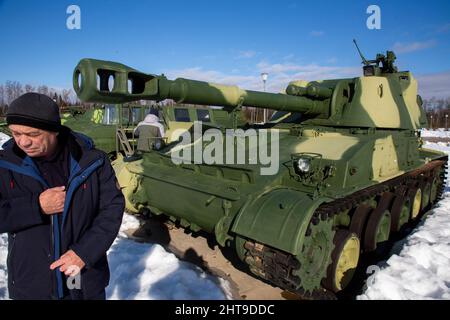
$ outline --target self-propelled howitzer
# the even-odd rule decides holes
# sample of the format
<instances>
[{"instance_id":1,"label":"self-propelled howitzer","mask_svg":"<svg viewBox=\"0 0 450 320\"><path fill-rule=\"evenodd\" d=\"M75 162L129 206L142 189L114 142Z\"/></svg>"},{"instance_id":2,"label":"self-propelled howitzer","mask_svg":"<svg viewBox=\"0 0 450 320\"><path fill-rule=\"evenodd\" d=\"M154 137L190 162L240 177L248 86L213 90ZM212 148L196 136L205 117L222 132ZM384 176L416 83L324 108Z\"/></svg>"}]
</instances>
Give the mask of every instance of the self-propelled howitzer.
<instances>
[{"instance_id":1,"label":"self-propelled howitzer","mask_svg":"<svg viewBox=\"0 0 450 320\"><path fill-rule=\"evenodd\" d=\"M213 233L221 246L232 245L253 273L282 288L305 294L318 294L327 291L338 292L348 285L358 264L360 253L373 251L411 221L418 219L441 196L447 159L444 154L422 148L419 131L427 123L417 91L417 83L411 72L398 72L394 65L395 55L389 51L386 56L379 54L375 60L364 61L363 76L347 79L290 82L284 93L277 94L245 90L235 87L185 79L168 80L165 76L146 74L118 63L88 59L81 60L74 71L74 88L81 100L93 102L120 103L144 99L155 100L172 99L177 102L221 106L232 109L246 106L278 110L272 121L264 126L247 126L257 137L264 129L272 133L271 146L276 145L277 169L273 174L263 176L261 169L264 165L247 161L236 163L178 163L173 161L174 150L184 150L196 144L202 150L212 149L200 139L188 144L175 144L164 149L145 152L135 161L118 159L114 164L119 181L127 200L127 210L134 212L150 211L155 214L164 214L195 231L200 229ZM245 143L245 161L259 155L258 150ZM230 153L227 148L224 158Z\"/></svg>"}]
</instances>

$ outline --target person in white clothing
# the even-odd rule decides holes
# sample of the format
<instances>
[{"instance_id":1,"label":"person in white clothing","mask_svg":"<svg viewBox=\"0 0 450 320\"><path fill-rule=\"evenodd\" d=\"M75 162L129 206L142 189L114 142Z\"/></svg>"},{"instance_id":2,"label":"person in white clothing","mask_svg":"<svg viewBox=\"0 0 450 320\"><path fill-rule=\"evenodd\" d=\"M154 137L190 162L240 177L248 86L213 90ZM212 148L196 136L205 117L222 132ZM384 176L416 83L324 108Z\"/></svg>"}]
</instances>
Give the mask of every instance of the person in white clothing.
<instances>
[{"instance_id":1,"label":"person in white clothing","mask_svg":"<svg viewBox=\"0 0 450 320\"><path fill-rule=\"evenodd\" d=\"M154 145L160 144L165 134L165 130L163 125L159 121L159 117L155 113L159 112L155 109L152 109L150 114L146 115L143 121L139 122L134 131L134 136L138 137L137 150L142 151L148 151L152 150Z\"/></svg>"}]
</instances>

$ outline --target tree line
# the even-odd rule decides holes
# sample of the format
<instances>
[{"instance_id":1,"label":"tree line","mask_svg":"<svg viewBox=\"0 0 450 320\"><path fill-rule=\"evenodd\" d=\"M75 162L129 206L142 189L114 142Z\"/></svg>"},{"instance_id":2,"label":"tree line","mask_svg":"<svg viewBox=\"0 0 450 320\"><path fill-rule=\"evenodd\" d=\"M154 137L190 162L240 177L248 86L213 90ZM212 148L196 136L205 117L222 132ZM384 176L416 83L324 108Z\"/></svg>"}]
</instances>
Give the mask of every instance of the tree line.
<instances>
[{"instance_id":1,"label":"tree line","mask_svg":"<svg viewBox=\"0 0 450 320\"><path fill-rule=\"evenodd\" d=\"M427 116L428 123L428 127L431 129L442 128L449 129L450 125L450 97L437 99L439 98L432 98L423 100L423 106Z\"/></svg>"},{"instance_id":2,"label":"tree line","mask_svg":"<svg viewBox=\"0 0 450 320\"><path fill-rule=\"evenodd\" d=\"M64 89L60 90L44 85L32 86L34 85L26 84L24 85L18 81L7 81L3 84L0 84L0 115L4 115L10 103L21 95L28 92L36 92L47 95L51 98L62 108L72 105L79 105L81 104L72 89Z\"/></svg>"}]
</instances>

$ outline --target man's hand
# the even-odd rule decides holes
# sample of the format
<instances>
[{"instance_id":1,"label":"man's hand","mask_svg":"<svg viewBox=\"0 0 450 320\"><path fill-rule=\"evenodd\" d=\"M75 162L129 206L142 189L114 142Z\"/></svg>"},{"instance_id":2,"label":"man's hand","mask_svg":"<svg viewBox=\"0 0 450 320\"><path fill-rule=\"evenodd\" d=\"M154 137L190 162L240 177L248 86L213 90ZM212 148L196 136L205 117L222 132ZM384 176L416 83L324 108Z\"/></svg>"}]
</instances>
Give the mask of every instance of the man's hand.
<instances>
[{"instance_id":1,"label":"man's hand","mask_svg":"<svg viewBox=\"0 0 450 320\"><path fill-rule=\"evenodd\" d=\"M42 210L44 214L50 215L58 213L63 211L65 200L66 192L64 186L60 186L58 187L50 188L46 190L39 195L39 203Z\"/></svg>"},{"instance_id":2,"label":"man's hand","mask_svg":"<svg viewBox=\"0 0 450 320\"><path fill-rule=\"evenodd\" d=\"M70 276L73 277L77 275L85 265L84 261L72 250L70 250L63 254L57 261L53 262L50 266L50 269L53 270L59 267L60 267L60 271L65 273L66 276Z\"/></svg>"}]
</instances>

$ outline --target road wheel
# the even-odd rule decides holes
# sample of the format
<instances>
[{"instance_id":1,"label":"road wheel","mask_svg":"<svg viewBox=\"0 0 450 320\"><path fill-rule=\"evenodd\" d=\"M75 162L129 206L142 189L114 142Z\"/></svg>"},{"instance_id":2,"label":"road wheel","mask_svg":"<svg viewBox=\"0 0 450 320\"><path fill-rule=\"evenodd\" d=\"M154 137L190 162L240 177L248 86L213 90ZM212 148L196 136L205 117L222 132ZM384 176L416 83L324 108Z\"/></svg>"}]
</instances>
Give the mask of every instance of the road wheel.
<instances>
[{"instance_id":1,"label":"road wheel","mask_svg":"<svg viewBox=\"0 0 450 320\"><path fill-rule=\"evenodd\" d=\"M438 194L440 183L440 178L438 177L434 177L434 178L431 185L430 196L430 203L433 204L436 202Z\"/></svg>"},{"instance_id":2,"label":"road wheel","mask_svg":"<svg viewBox=\"0 0 450 320\"><path fill-rule=\"evenodd\" d=\"M372 207L364 204L361 204L356 208L351 220L349 231L355 233L359 239L362 239L364 230L368 217L373 209Z\"/></svg>"},{"instance_id":3,"label":"road wheel","mask_svg":"<svg viewBox=\"0 0 450 320\"><path fill-rule=\"evenodd\" d=\"M378 203L378 205L372 212L369 217L365 231L364 236L364 251L371 251L375 250L378 244L387 241L389 238L391 226L391 217L389 209L393 200L395 195L389 192L382 193L382 195Z\"/></svg>"},{"instance_id":4,"label":"road wheel","mask_svg":"<svg viewBox=\"0 0 450 320\"><path fill-rule=\"evenodd\" d=\"M421 211L422 193L422 191L420 187L414 187L409 190L408 195L410 199L411 203L411 212L410 216L412 220L415 220L419 215Z\"/></svg>"},{"instance_id":5,"label":"road wheel","mask_svg":"<svg viewBox=\"0 0 450 320\"><path fill-rule=\"evenodd\" d=\"M428 179L424 179L419 185L419 186L422 191L421 207L421 211L424 211L428 206L430 202L431 184Z\"/></svg>"},{"instance_id":6,"label":"road wheel","mask_svg":"<svg viewBox=\"0 0 450 320\"><path fill-rule=\"evenodd\" d=\"M350 283L358 264L360 253L360 242L358 236L354 233L344 230L338 230L335 235L333 241L335 247L334 247L331 258L332 258L332 262L328 268L326 277L323 282L324 287L334 292L340 291L346 287Z\"/></svg>"},{"instance_id":7,"label":"road wheel","mask_svg":"<svg viewBox=\"0 0 450 320\"><path fill-rule=\"evenodd\" d=\"M403 225L408 222L410 218L411 206L411 202L409 198L405 196L397 196L394 201L391 210L391 232L398 232Z\"/></svg>"}]
</instances>

